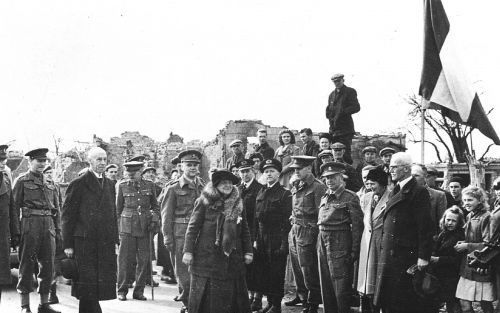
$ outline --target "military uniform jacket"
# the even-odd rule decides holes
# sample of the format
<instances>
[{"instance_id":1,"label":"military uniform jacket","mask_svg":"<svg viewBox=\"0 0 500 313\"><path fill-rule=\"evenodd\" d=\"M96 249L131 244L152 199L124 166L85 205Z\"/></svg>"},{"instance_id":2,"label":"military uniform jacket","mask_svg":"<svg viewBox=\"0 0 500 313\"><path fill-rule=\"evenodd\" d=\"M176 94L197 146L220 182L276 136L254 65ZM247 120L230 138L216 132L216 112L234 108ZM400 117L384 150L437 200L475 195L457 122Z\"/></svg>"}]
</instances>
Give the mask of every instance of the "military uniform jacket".
<instances>
[{"instance_id":1,"label":"military uniform jacket","mask_svg":"<svg viewBox=\"0 0 500 313\"><path fill-rule=\"evenodd\" d=\"M290 219L292 207L292 194L277 182L272 187L265 186L259 191L256 200L257 243L258 249L270 256L274 252L281 248L282 251L288 251L288 234L291 228Z\"/></svg>"},{"instance_id":2,"label":"military uniform jacket","mask_svg":"<svg viewBox=\"0 0 500 313\"><path fill-rule=\"evenodd\" d=\"M293 187L291 191L293 196L293 200L292 219L295 219L295 224L299 220L303 219L308 220L306 223L312 223L312 225L316 226L318 215L319 207L321 203L321 198L325 193L327 188L322 182L314 178L315 177L311 174L303 181L301 181Z\"/></svg>"},{"instance_id":3,"label":"military uniform jacket","mask_svg":"<svg viewBox=\"0 0 500 313\"><path fill-rule=\"evenodd\" d=\"M318 223L320 230L329 231L347 231L352 233L352 251L347 251L357 254L359 253L361 237L364 229L363 220L364 216L360 206L360 201L357 195L343 186L342 186L333 193L325 193L321 200L321 203L319 208Z\"/></svg>"},{"instance_id":4,"label":"military uniform jacket","mask_svg":"<svg viewBox=\"0 0 500 313\"><path fill-rule=\"evenodd\" d=\"M195 201L200 195L204 187L202 180L197 176L191 183L182 175L178 180L171 182L166 188L165 195L161 204L161 208L162 230L166 243L173 243L175 238L174 229L174 223L179 223L188 224L190 218L194 207Z\"/></svg>"},{"instance_id":5,"label":"military uniform jacket","mask_svg":"<svg viewBox=\"0 0 500 313\"><path fill-rule=\"evenodd\" d=\"M244 183L241 183L238 187L239 192L243 202L243 205L247 215L247 221L250 234L252 242L255 241L256 236L255 232L257 227L255 219L256 215L256 199L257 195L263 186L254 178L249 187L245 187Z\"/></svg>"},{"instance_id":6,"label":"military uniform jacket","mask_svg":"<svg viewBox=\"0 0 500 313\"><path fill-rule=\"evenodd\" d=\"M230 169L231 166L234 165L240 161L243 161L244 159L244 154L242 153L238 155L234 154L233 155L233 156L227 160L226 164L226 168L229 169Z\"/></svg>"},{"instance_id":7,"label":"military uniform jacket","mask_svg":"<svg viewBox=\"0 0 500 313\"><path fill-rule=\"evenodd\" d=\"M137 237L142 237L147 235L148 230L148 226L152 219L153 214L159 217L159 206L157 202L156 187L153 182L146 180L133 181L133 180L128 179L120 182L117 186L116 208L119 219L119 234L128 234Z\"/></svg>"},{"instance_id":8,"label":"military uniform jacket","mask_svg":"<svg viewBox=\"0 0 500 313\"><path fill-rule=\"evenodd\" d=\"M16 213L16 220L19 224L21 211L23 214L23 218L28 218L30 215L29 209L40 210L50 210L54 222L55 232L59 233L61 229L60 224L60 209L59 196L55 186L44 183L43 179L43 175L29 171L17 178L14 184L13 195L14 205L14 209ZM19 229L22 228L18 226Z\"/></svg>"},{"instance_id":9,"label":"military uniform jacket","mask_svg":"<svg viewBox=\"0 0 500 313\"><path fill-rule=\"evenodd\" d=\"M337 136L346 135L355 133L353 120L351 115L360 111L360 105L357 98L357 94L355 89L348 87L344 85L340 90L335 89L330 95L328 101L328 105L326 109L326 117L330 122L332 135Z\"/></svg>"}]
</instances>

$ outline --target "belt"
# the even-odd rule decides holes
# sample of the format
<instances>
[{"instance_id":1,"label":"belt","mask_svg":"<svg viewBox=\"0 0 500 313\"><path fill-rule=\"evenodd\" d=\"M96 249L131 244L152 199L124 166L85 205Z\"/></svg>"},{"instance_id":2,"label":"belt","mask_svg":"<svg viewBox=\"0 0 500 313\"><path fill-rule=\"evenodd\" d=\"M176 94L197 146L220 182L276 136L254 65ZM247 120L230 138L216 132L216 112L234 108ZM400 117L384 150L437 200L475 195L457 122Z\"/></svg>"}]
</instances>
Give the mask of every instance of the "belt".
<instances>
[{"instance_id":1,"label":"belt","mask_svg":"<svg viewBox=\"0 0 500 313\"><path fill-rule=\"evenodd\" d=\"M351 229L350 225L319 225L319 230L322 231L351 231Z\"/></svg>"},{"instance_id":2,"label":"belt","mask_svg":"<svg viewBox=\"0 0 500 313\"><path fill-rule=\"evenodd\" d=\"M317 217L316 219L308 218L301 218L293 217L293 215L290 219L292 224L295 224L305 226L310 226L312 223L315 227L317 224Z\"/></svg>"},{"instance_id":3,"label":"belt","mask_svg":"<svg viewBox=\"0 0 500 313\"><path fill-rule=\"evenodd\" d=\"M175 223L184 224L188 224L190 219L189 217L175 217L173 221Z\"/></svg>"},{"instance_id":4,"label":"belt","mask_svg":"<svg viewBox=\"0 0 500 313\"><path fill-rule=\"evenodd\" d=\"M29 214L35 216L53 216L53 214L50 209L29 209Z\"/></svg>"}]
</instances>

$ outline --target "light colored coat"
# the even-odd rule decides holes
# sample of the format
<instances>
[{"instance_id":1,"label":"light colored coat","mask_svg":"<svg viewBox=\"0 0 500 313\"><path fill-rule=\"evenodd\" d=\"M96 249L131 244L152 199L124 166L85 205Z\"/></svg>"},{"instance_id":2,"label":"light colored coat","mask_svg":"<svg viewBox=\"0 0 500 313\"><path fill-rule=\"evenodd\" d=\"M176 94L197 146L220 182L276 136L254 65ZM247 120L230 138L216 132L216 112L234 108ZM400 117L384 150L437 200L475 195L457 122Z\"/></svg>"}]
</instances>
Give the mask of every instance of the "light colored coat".
<instances>
[{"instance_id":1,"label":"light colored coat","mask_svg":"<svg viewBox=\"0 0 500 313\"><path fill-rule=\"evenodd\" d=\"M373 192L369 192L363 195L360 200L361 208L364 214L364 229L361 240L360 251L358 275L357 290L364 294L374 294L376 278L376 273L379 256L381 239L381 235L383 223L383 215L390 192L388 187L372 212L371 211L373 199Z\"/></svg>"}]
</instances>

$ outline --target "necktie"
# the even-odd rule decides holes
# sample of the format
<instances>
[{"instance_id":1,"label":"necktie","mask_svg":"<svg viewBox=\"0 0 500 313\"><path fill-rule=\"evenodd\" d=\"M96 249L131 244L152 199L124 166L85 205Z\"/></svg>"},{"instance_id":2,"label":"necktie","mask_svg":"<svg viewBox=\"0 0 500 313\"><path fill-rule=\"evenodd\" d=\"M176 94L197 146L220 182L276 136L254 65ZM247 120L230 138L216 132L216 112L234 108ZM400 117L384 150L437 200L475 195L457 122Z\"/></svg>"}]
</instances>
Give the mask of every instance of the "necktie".
<instances>
[{"instance_id":1,"label":"necktie","mask_svg":"<svg viewBox=\"0 0 500 313\"><path fill-rule=\"evenodd\" d=\"M394 195L400 192L401 189L399 184L396 184L396 185L393 190L393 193Z\"/></svg>"}]
</instances>

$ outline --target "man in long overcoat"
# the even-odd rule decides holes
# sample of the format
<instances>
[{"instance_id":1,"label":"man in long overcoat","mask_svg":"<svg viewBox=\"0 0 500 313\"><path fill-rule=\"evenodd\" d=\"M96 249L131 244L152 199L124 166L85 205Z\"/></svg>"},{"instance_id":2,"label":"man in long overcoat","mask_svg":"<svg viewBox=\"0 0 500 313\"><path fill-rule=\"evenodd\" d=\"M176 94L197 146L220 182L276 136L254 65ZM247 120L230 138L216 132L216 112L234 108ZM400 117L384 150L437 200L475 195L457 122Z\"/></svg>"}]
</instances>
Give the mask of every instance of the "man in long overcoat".
<instances>
[{"instance_id":1,"label":"man in long overcoat","mask_svg":"<svg viewBox=\"0 0 500 313\"><path fill-rule=\"evenodd\" d=\"M79 313L102 313L99 301L115 299L116 295L117 268L115 248L119 242L118 238L117 221L115 206L115 190L113 182L103 175L107 161L106 153L103 149L95 147L89 151L88 156L91 166L88 171L70 183L67 190L62 212L62 231L64 252L70 258L75 258L78 269L78 278L72 281L72 295L80 300L79 307Z\"/></svg>"},{"instance_id":2,"label":"man in long overcoat","mask_svg":"<svg viewBox=\"0 0 500 313\"><path fill-rule=\"evenodd\" d=\"M355 133L353 120L351 115L360 111L360 105L357 98L357 94L355 89L348 87L344 84L344 74L335 74L332 78L335 88L331 93L328 100L328 105L326 108L326 117L329 121L330 127L329 131L333 138L332 142L341 142L346 146L345 157L345 161L350 164L352 164L351 149L352 140Z\"/></svg>"},{"instance_id":3,"label":"man in long overcoat","mask_svg":"<svg viewBox=\"0 0 500 313\"><path fill-rule=\"evenodd\" d=\"M411 175L411 158L408 153L400 152L393 155L390 165L391 178L397 183L392 191L384 212L383 227L380 261L377 271L377 280L375 288L374 304L381 307L384 313L402 312L413 313L423 312L422 301L415 292L412 285L411 276L407 273L407 269L416 263L419 270L423 270L428 264L432 250L432 237L429 193L424 187L418 186L417 182Z\"/></svg>"}]
</instances>

